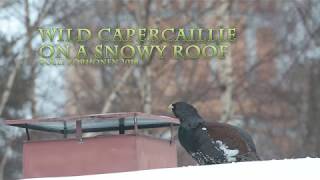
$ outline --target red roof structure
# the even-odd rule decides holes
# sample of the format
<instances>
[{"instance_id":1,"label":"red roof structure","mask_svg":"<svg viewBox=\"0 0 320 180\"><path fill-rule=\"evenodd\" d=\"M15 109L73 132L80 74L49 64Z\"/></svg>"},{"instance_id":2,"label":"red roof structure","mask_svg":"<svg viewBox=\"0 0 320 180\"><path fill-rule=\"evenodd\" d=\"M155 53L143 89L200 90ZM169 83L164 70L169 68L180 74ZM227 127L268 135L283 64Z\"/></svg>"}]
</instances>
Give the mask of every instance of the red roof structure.
<instances>
[{"instance_id":1,"label":"red roof structure","mask_svg":"<svg viewBox=\"0 0 320 180\"><path fill-rule=\"evenodd\" d=\"M177 167L176 145L172 140L172 135L173 127L179 124L178 120L170 117L153 115L137 112L125 112L119 113L98 114L79 116L73 116L57 118L43 118L12 120L5 120L8 125L27 129L26 130L28 140L23 143L23 172L24 178L68 176L130 171L137 170L158 168ZM150 136L143 135L143 133L139 133L139 129L148 129L151 128L167 128L171 129L171 140L165 140ZM31 140L29 130L36 130L63 134L65 138L56 140L45 140L37 141ZM118 131L117 134L109 134L95 137L83 138L83 133L94 132L106 132L109 131ZM71 133L76 135L69 136Z\"/></svg>"}]
</instances>

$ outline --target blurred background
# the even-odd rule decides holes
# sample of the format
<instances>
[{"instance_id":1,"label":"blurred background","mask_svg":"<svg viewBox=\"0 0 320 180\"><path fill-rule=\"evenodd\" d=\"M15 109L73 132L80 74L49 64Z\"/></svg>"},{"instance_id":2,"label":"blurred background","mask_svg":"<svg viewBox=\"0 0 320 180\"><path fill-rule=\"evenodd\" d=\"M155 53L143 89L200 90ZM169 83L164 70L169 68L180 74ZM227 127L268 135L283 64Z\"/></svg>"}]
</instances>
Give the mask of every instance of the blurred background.
<instances>
[{"instance_id":1,"label":"blurred background","mask_svg":"<svg viewBox=\"0 0 320 180\"><path fill-rule=\"evenodd\" d=\"M97 113L138 111L161 115L170 115L167 111L167 106L174 101L184 101L194 104L199 110L202 116L209 121L227 122L247 130L253 136L259 154L263 160L320 156L320 2L316 0L262 0L258 1L244 0L198 0L143 0L139 1L127 0L55 0L0 0L0 179L15 179L21 177L22 143L26 138L25 131L5 126L2 120L36 117L78 115ZM209 28L222 26L235 26L238 32L237 41L233 44L225 60L175 60L168 56L163 61L154 57L147 62L141 62L137 65L63 66L43 66L39 64L38 50L41 40L37 31L37 27L54 27L89 28L93 31L105 27L146 27ZM193 160L179 147L178 158L180 166L194 164Z\"/></svg>"}]
</instances>

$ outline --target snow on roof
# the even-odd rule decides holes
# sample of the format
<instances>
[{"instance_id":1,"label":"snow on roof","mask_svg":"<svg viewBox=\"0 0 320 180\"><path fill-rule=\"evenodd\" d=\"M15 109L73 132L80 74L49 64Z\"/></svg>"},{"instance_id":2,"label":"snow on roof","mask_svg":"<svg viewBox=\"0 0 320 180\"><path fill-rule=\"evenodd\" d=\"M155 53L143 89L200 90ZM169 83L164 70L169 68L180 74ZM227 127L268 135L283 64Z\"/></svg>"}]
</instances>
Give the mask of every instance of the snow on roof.
<instances>
[{"instance_id":1,"label":"snow on roof","mask_svg":"<svg viewBox=\"0 0 320 180\"><path fill-rule=\"evenodd\" d=\"M319 170L320 164L320 158L304 158L300 159L273 160L267 161L243 162L236 163L215 165L199 166L193 166L173 168L161 169L145 170L129 172L105 174L66 177L44 178L39 178L45 180L106 180L104 179L113 180L132 179L145 180L156 179L171 180L199 180L203 179L228 180L238 180L245 179L243 180L284 179L296 180L305 179L320 179L320 174Z\"/></svg>"}]
</instances>

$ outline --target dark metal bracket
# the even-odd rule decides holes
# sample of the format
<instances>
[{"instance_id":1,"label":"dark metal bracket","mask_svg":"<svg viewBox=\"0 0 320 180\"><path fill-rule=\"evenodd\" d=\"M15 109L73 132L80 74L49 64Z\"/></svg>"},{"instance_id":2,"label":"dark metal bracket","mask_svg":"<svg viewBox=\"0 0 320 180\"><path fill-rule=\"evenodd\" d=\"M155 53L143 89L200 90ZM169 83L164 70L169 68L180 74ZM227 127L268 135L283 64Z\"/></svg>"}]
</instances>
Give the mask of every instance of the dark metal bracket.
<instances>
[{"instance_id":1,"label":"dark metal bracket","mask_svg":"<svg viewBox=\"0 0 320 180\"><path fill-rule=\"evenodd\" d=\"M138 122L136 114L134 114L134 120L133 118L134 122L134 134L137 135L138 135Z\"/></svg>"},{"instance_id":2,"label":"dark metal bracket","mask_svg":"<svg viewBox=\"0 0 320 180\"><path fill-rule=\"evenodd\" d=\"M30 141L31 140L28 126L26 125L28 124L25 124L26 128L25 127L27 138L27 140Z\"/></svg>"},{"instance_id":3,"label":"dark metal bracket","mask_svg":"<svg viewBox=\"0 0 320 180\"><path fill-rule=\"evenodd\" d=\"M119 134L125 134L125 128L124 123L125 119L124 118L120 118L119 121Z\"/></svg>"},{"instance_id":4,"label":"dark metal bracket","mask_svg":"<svg viewBox=\"0 0 320 180\"><path fill-rule=\"evenodd\" d=\"M174 134L173 136L174 130L173 129L173 125L174 124L170 123L170 145L172 145L174 140Z\"/></svg>"},{"instance_id":5,"label":"dark metal bracket","mask_svg":"<svg viewBox=\"0 0 320 180\"><path fill-rule=\"evenodd\" d=\"M82 121L81 120L77 120L76 123L76 136L78 140L79 138L80 143L84 142L83 141L82 134Z\"/></svg>"},{"instance_id":6,"label":"dark metal bracket","mask_svg":"<svg viewBox=\"0 0 320 180\"><path fill-rule=\"evenodd\" d=\"M63 121L63 125L64 129L63 128L63 133L65 140L67 137L67 125L66 121Z\"/></svg>"}]
</instances>

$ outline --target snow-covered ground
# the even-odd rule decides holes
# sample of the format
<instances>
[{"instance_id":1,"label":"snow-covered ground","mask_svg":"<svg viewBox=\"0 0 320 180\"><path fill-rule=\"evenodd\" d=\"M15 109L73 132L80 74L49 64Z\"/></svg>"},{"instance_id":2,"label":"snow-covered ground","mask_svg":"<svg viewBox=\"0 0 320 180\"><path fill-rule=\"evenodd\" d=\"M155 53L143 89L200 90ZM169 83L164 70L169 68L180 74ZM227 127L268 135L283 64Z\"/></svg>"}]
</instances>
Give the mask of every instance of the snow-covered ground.
<instances>
[{"instance_id":1,"label":"snow-covered ground","mask_svg":"<svg viewBox=\"0 0 320 180\"><path fill-rule=\"evenodd\" d=\"M106 174L67 177L51 178L40 178L47 180L119 180L126 179L149 180L163 179L164 180L206 180L210 179L215 180L262 180L266 179L271 180L276 180L280 179L285 180L309 180L313 179L318 180L320 179L320 158L305 158L301 159L274 160L268 161L244 162L218 165L196 166L181 167L177 168L159 169L129 172Z\"/></svg>"}]
</instances>

